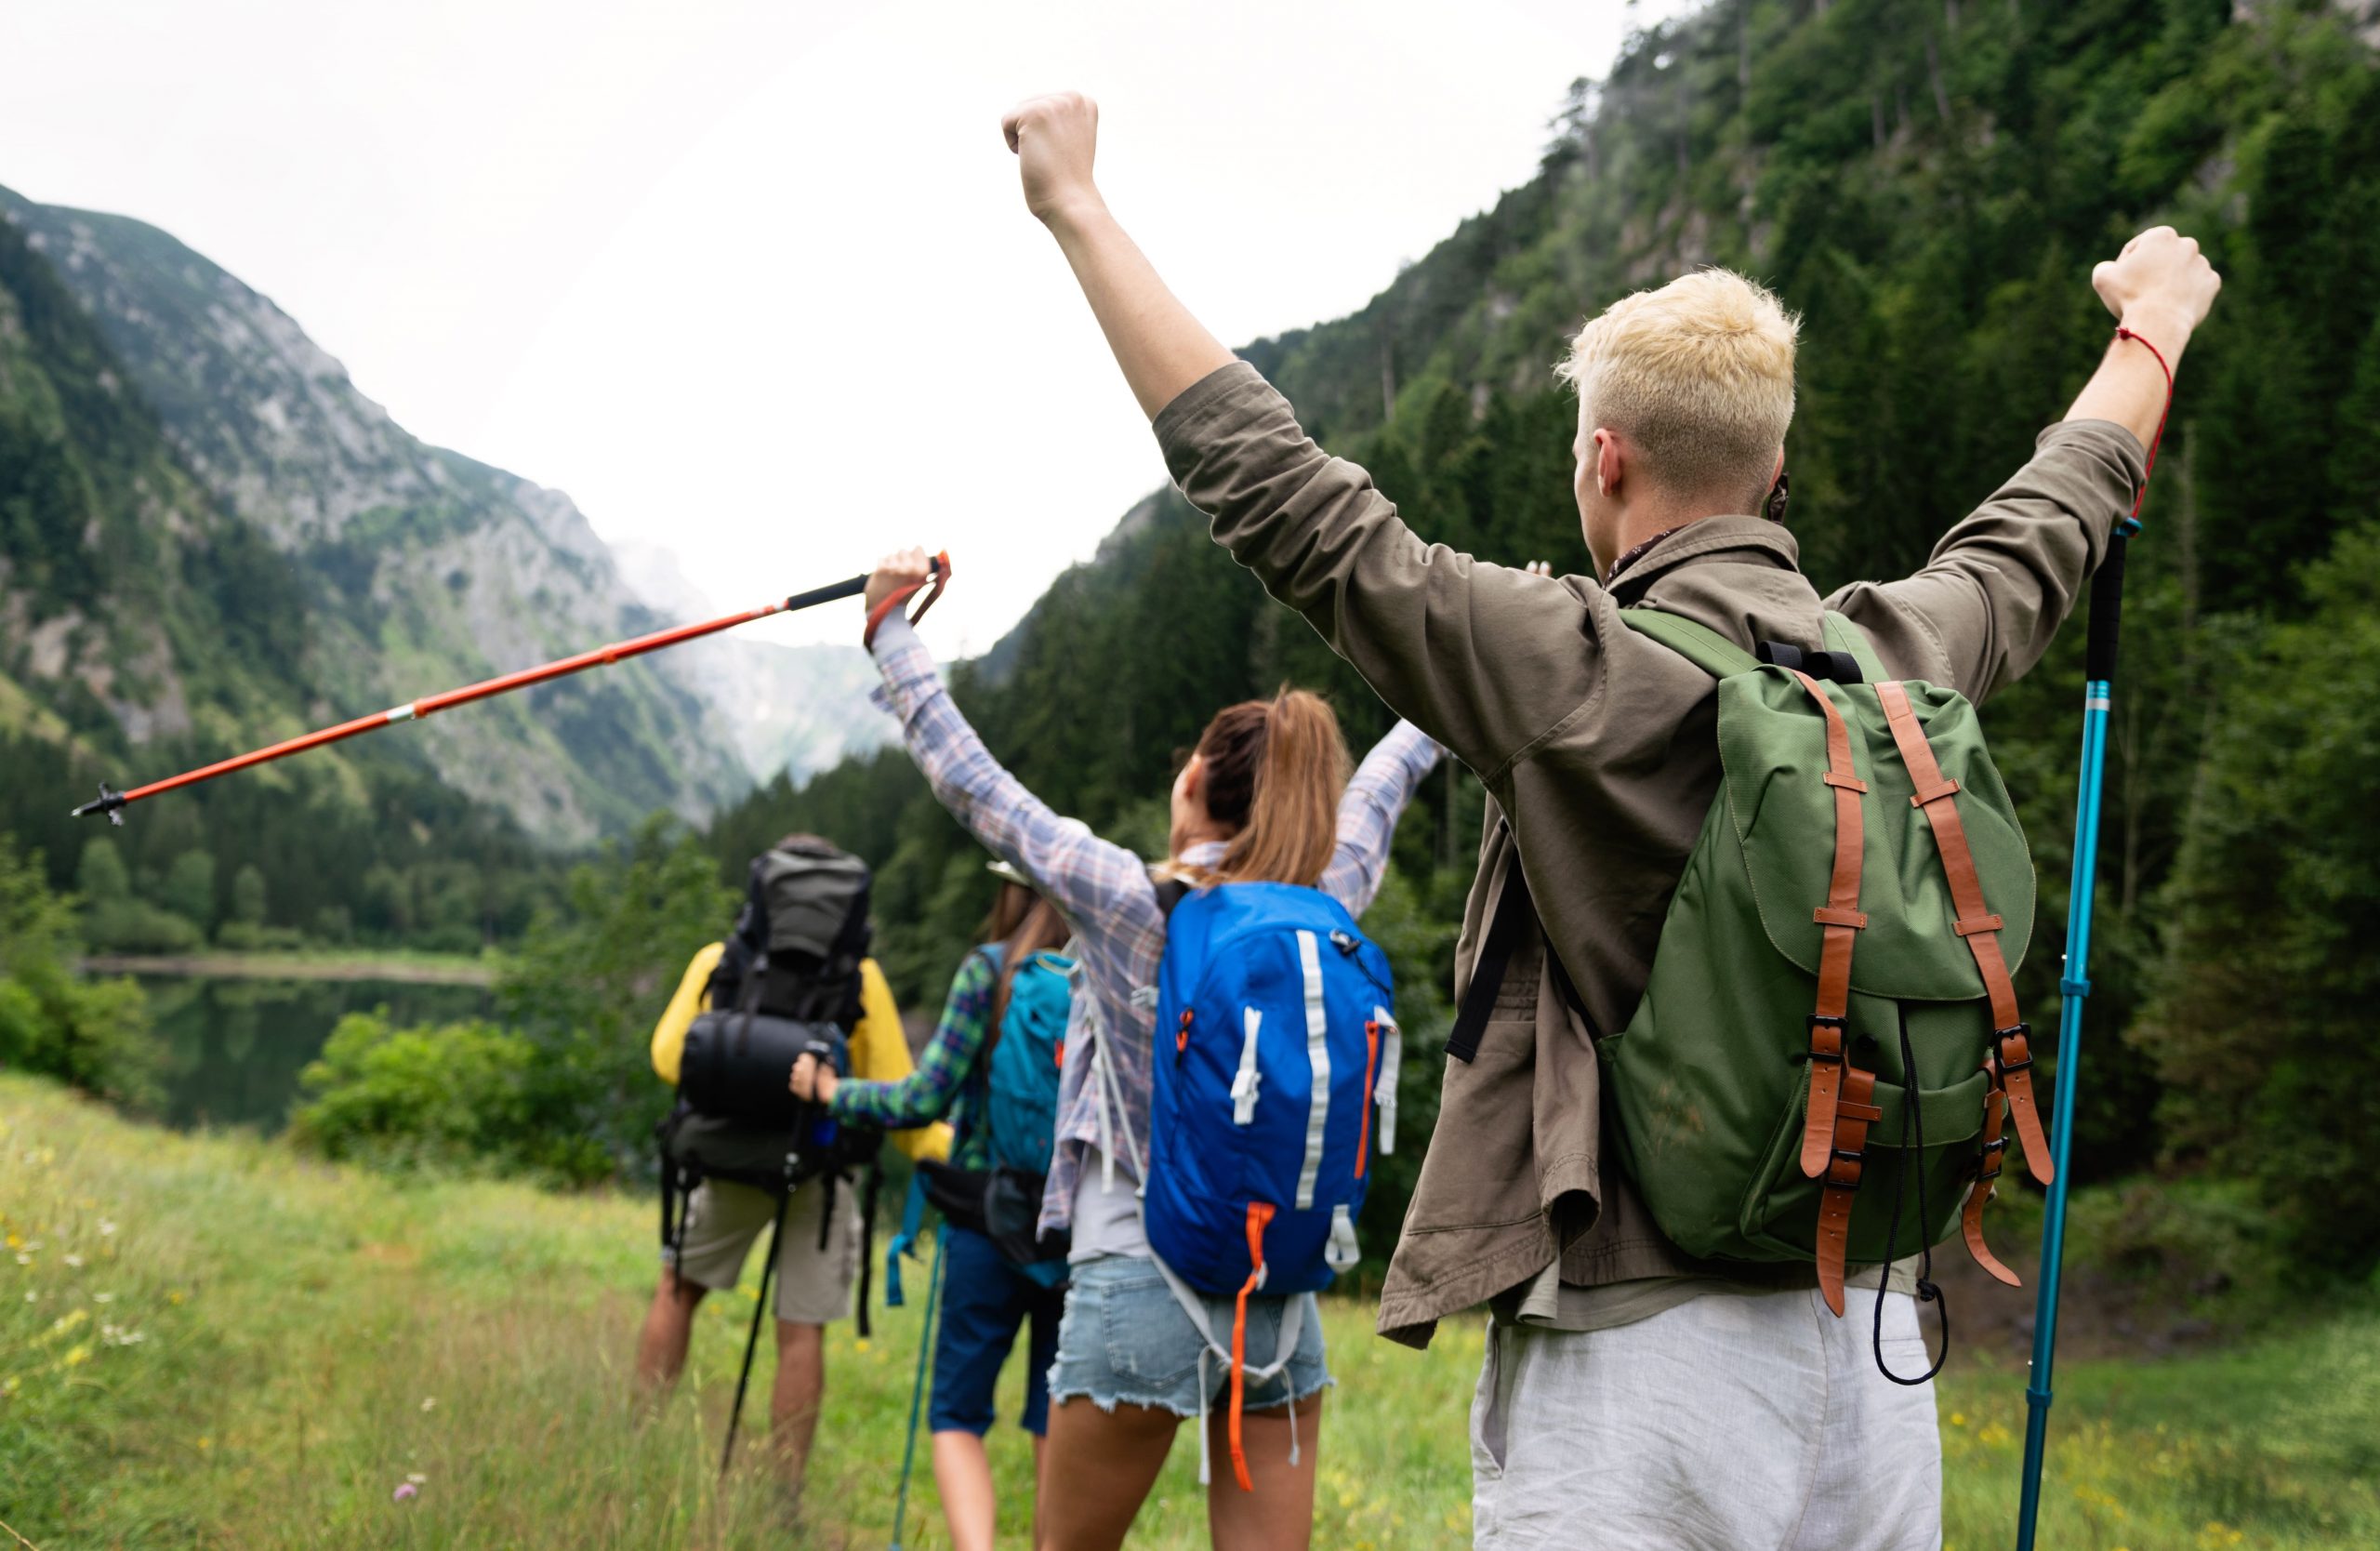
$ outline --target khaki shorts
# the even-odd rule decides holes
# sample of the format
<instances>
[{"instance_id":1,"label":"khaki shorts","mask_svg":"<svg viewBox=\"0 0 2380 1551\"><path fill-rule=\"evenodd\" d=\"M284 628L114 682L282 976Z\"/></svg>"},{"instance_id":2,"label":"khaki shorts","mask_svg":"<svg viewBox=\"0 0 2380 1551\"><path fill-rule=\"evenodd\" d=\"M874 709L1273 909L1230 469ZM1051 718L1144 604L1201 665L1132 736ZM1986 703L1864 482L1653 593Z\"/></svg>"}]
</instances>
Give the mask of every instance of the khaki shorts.
<instances>
[{"instance_id":1,"label":"khaki shorts","mask_svg":"<svg viewBox=\"0 0 2380 1551\"><path fill-rule=\"evenodd\" d=\"M774 1287L775 1316L784 1322L824 1325L849 1315L858 1255L856 1187L845 1181L835 1184L835 1219L822 1252L819 1234L826 1191L824 1180L812 1180L796 1190L788 1205L779 1243ZM774 1219L779 1199L754 1186L725 1180L705 1180L687 1203L679 1274L684 1280L716 1292L735 1286L753 1244L767 1234ZM673 1261L670 1250L662 1251L665 1266Z\"/></svg>"}]
</instances>

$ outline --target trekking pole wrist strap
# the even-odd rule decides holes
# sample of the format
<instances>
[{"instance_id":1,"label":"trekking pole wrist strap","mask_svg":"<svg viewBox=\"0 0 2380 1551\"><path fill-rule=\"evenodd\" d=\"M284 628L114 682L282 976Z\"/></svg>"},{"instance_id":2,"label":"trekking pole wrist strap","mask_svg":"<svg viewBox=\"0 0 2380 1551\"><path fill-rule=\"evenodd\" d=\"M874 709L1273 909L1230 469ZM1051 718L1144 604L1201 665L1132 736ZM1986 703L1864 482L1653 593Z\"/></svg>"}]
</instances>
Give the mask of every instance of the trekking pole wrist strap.
<instances>
[{"instance_id":1,"label":"trekking pole wrist strap","mask_svg":"<svg viewBox=\"0 0 2380 1551\"><path fill-rule=\"evenodd\" d=\"M924 598L907 618L913 627L922 619L945 589L952 568L949 553L945 550L937 554L932 562L929 580L908 584L885 598L869 612L864 630L863 644L871 647L877 631L883 622L919 592L924 591Z\"/></svg>"}]
</instances>

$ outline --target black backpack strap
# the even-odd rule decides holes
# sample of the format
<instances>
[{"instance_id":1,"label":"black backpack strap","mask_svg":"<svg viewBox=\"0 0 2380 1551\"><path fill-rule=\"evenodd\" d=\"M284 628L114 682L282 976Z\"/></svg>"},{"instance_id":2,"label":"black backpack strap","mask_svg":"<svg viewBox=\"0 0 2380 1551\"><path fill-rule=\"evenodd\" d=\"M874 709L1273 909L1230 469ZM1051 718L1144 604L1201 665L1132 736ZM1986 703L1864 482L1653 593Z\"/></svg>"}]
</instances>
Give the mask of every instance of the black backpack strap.
<instances>
[{"instance_id":1,"label":"black backpack strap","mask_svg":"<svg viewBox=\"0 0 2380 1551\"><path fill-rule=\"evenodd\" d=\"M1448 1057L1469 1063L1474 1060L1514 952L1527 933L1540 925L1515 842L1508 861L1506 878L1494 907L1488 929L1447 1045ZM1549 941L1543 948L1558 993L1594 1037L1593 1022L1564 963Z\"/></svg>"},{"instance_id":2,"label":"black backpack strap","mask_svg":"<svg viewBox=\"0 0 2380 1551\"><path fill-rule=\"evenodd\" d=\"M871 1163L866 1173L860 1198L860 1253L858 1278L856 1325L858 1338L863 1342L870 1339L872 1332L869 1306L872 1285L873 1253L873 1235L881 1175L880 1167Z\"/></svg>"},{"instance_id":3,"label":"black backpack strap","mask_svg":"<svg viewBox=\"0 0 2380 1551\"><path fill-rule=\"evenodd\" d=\"M1185 879L1175 877L1155 882L1155 892L1161 917L1169 920L1173 911L1191 890L1192 884Z\"/></svg>"},{"instance_id":4,"label":"black backpack strap","mask_svg":"<svg viewBox=\"0 0 2380 1551\"><path fill-rule=\"evenodd\" d=\"M1488 933L1448 1041L1448 1056L1468 1063L1475 1058L1484 1031L1516 947L1536 918L1533 903L1516 849L1510 855L1506 879L1496 902Z\"/></svg>"}]
</instances>

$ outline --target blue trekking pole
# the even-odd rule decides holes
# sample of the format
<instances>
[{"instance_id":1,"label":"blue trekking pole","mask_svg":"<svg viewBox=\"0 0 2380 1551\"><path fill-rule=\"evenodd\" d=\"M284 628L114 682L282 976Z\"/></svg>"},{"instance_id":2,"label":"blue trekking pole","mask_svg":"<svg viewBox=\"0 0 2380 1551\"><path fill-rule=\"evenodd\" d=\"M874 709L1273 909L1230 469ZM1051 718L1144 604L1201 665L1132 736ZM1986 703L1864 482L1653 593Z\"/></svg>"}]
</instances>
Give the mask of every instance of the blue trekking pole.
<instances>
[{"instance_id":1,"label":"blue trekking pole","mask_svg":"<svg viewBox=\"0 0 2380 1551\"><path fill-rule=\"evenodd\" d=\"M2086 683L2067 938L2060 987L2062 1000L2051 1133L2053 1165L2042 1245L2033 1346L2027 1394L2028 1412L2017 1542L2018 1551L2033 1551L2052 1385L2081 1028L2089 990L2088 965L2100 823L2106 738L2115 674L2126 550L2131 536L2140 530L2139 513L2165 424L2162 414L2132 514L2118 524L2091 586L2086 649ZM2166 373L2169 409L2174 380L2161 352L2137 334L2120 327L2116 334L2148 347Z\"/></svg>"},{"instance_id":2,"label":"blue trekking pole","mask_svg":"<svg viewBox=\"0 0 2380 1551\"><path fill-rule=\"evenodd\" d=\"M933 1324L943 1276L942 1254L944 1234L938 1228L930 1276L929 1292L921 1326L919 1352L904 1454L896 1497L896 1510L888 1551L901 1551L906 1495L913 1467L915 1442L933 1340ZM895 1292L887 1303L899 1303L897 1259L904 1246L914 1242L923 1204L923 1192L914 1179L903 1230L892 1252L891 1282Z\"/></svg>"}]
</instances>

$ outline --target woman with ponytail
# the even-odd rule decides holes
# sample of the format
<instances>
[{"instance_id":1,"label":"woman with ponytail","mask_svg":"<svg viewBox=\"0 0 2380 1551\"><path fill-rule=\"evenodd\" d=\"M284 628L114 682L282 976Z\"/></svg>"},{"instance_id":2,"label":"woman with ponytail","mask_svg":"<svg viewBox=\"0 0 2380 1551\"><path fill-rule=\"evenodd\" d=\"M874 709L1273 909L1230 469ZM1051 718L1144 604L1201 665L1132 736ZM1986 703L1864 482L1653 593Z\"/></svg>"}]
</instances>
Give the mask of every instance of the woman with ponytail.
<instances>
[{"instance_id":1,"label":"woman with ponytail","mask_svg":"<svg viewBox=\"0 0 2380 1551\"><path fill-rule=\"evenodd\" d=\"M929 654L895 611L869 642L908 748L940 800L985 846L1012 864L1072 921L1078 967L1055 1144L1040 1220L1044 1235L1071 1232L1071 1279L1053 1366L1038 1544L1046 1551L1091 1551L1121 1545L1184 1420L1206 1410L1204 1336L1170 1289L1147 1247L1137 1188L1145 1163L1154 1054L1154 987L1167 937L1159 883L1283 882L1319 888L1359 915L1379 890L1396 818L1440 753L1427 737L1401 722L1353 773L1335 715L1320 697L1296 690L1227 708L1213 718L1171 786L1169 855L1157 868L1050 809L994 761L939 681ZM1243 1408L1253 1491L1220 1476L1209 1497L1211 1543L1226 1551L1272 1551L1308 1545L1326 1370L1319 1319L1307 1308L1292 1356L1274 1376L1248 1384ZM926 553L914 549L885 559L866 585L868 610L928 576ZM1289 1297L1248 1299L1249 1349L1273 1350ZM1209 1423L1221 1451L1223 1414Z\"/></svg>"},{"instance_id":2,"label":"woman with ponytail","mask_svg":"<svg viewBox=\"0 0 2380 1551\"><path fill-rule=\"evenodd\" d=\"M1025 1267L1012 1264L985 1228L945 1219L940 1250L944 1289L936 1334L929 1418L934 1475L954 1551L992 1551L998 1507L985 1437L996 1418L995 1386L1020 1331L1029 1325L1029 1363L1022 1425L1033 1438L1037 1463L1043 1453L1048 1411L1047 1375L1054 1355L1063 1304L1062 1266ZM838 1120L892 1131L917 1128L951 1116L957 1132L947 1164L961 1177L988 1176L994 1165L992 1061L1020 969L1066 961L1050 957L1071 935L1062 916L1005 861L990 868L1002 880L995 905L951 983L941 1021L910 1075L894 1081L846 1080L804 1056L790 1080L796 1095L820 1103Z\"/></svg>"}]
</instances>

